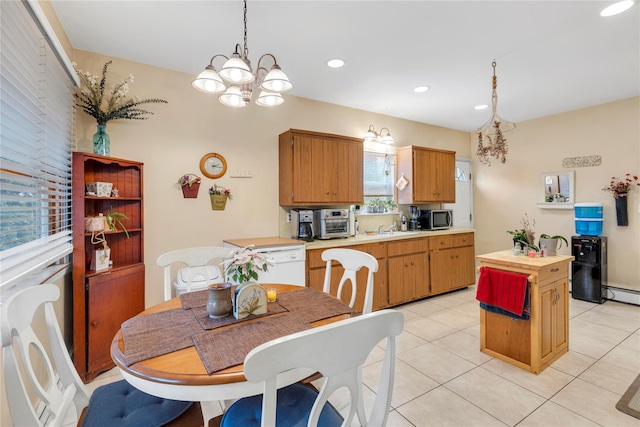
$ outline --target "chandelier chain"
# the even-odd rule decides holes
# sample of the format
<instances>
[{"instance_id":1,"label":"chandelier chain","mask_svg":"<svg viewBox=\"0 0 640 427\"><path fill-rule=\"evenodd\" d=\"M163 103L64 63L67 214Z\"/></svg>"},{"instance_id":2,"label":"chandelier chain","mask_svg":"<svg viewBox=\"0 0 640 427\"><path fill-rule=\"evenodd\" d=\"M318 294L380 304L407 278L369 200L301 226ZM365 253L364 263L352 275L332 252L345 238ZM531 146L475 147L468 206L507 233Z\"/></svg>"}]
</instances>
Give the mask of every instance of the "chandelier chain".
<instances>
[{"instance_id":1,"label":"chandelier chain","mask_svg":"<svg viewBox=\"0 0 640 427\"><path fill-rule=\"evenodd\" d=\"M245 59L248 58L247 34L247 0L244 0L244 55Z\"/></svg>"}]
</instances>

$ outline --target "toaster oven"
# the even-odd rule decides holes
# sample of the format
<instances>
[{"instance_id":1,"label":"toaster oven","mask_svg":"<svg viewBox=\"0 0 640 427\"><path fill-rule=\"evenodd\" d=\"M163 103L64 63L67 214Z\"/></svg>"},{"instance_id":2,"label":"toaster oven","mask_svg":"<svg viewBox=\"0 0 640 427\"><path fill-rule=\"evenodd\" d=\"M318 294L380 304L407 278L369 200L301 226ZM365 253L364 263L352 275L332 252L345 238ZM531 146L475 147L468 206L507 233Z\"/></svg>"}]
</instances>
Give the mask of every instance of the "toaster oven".
<instances>
[{"instance_id":1,"label":"toaster oven","mask_svg":"<svg viewBox=\"0 0 640 427\"><path fill-rule=\"evenodd\" d=\"M314 211L314 223L316 238L320 239L345 238L349 236L349 213L347 209L322 209Z\"/></svg>"}]
</instances>

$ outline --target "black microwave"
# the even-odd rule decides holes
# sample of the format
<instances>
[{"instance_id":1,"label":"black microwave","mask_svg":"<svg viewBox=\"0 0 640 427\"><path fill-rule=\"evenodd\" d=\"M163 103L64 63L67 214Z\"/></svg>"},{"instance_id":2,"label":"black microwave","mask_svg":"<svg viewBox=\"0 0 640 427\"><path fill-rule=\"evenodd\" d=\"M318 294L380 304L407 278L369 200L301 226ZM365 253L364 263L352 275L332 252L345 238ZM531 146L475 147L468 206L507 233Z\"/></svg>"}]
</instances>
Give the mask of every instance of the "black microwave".
<instances>
[{"instance_id":1,"label":"black microwave","mask_svg":"<svg viewBox=\"0 0 640 427\"><path fill-rule=\"evenodd\" d=\"M422 211L418 219L422 230L441 230L453 227L453 211L450 209L441 209L439 210L426 210Z\"/></svg>"}]
</instances>

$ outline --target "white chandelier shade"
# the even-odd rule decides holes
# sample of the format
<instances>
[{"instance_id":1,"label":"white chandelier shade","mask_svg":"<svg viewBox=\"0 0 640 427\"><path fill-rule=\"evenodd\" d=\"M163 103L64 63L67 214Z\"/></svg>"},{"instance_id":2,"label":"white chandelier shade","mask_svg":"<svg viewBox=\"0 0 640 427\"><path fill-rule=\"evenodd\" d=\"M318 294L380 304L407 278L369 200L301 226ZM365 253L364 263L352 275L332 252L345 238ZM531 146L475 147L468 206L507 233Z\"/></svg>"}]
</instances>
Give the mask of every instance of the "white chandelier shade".
<instances>
[{"instance_id":1,"label":"white chandelier shade","mask_svg":"<svg viewBox=\"0 0 640 427\"><path fill-rule=\"evenodd\" d=\"M282 104L284 100L281 94L291 89L293 85L284 72L280 68L274 55L267 53L261 56L255 74L253 71L248 57L247 38L247 9L246 0L244 0L244 47L237 43L234 52L230 57L219 54L214 55L211 59L209 65L192 81L192 86L199 91L209 94L221 94L218 99L223 105L235 108L246 107L251 102L254 86L262 90L255 101L257 105L269 107ZM226 59L219 72L215 69L213 62L218 56ZM261 64L265 58L271 58L273 64L270 69Z\"/></svg>"}]
</instances>

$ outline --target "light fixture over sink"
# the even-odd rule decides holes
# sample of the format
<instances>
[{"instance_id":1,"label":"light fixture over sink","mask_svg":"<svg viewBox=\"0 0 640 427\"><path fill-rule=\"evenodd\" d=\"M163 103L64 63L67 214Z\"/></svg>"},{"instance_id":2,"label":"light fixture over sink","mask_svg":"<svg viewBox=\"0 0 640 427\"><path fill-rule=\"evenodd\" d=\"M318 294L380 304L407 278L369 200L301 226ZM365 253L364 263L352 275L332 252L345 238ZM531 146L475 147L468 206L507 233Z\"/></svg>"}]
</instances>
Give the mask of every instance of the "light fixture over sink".
<instances>
[{"instance_id":1,"label":"light fixture over sink","mask_svg":"<svg viewBox=\"0 0 640 427\"><path fill-rule=\"evenodd\" d=\"M208 66L191 82L194 88L205 93L214 94L221 94L219 98L220 102L228 107L239 108L247 106L251 100L254 86L261 91L255 102L261 106L276 106L282 104L284 100L281 94L291 89L292 85L288 78L278 64L274 55L267 53L260 57L257 69L254 74L248 57L247 36L247 1L244 0L244 48L237 44L230 58L221 54L217 54L212 57ZM218 73L213 65L214 60L218 57L227 59ZM273 60L272 67L268 71L262 64L263 60L268 61Z\"/></svg>"},{"instance_id":2,"label":"light fixture over sink","mask_svg":"<svg viewBox=\"0 0 640 427\"><path fill-rule=\"evenodd\" d=\"M390 133L389 129L385 127L380 130L380 132L376 132L372 124L371 124L368 129L363 138L367 142L379 142L387 144L393 144L394 140Z\"/></svg>"}]
</instances>

